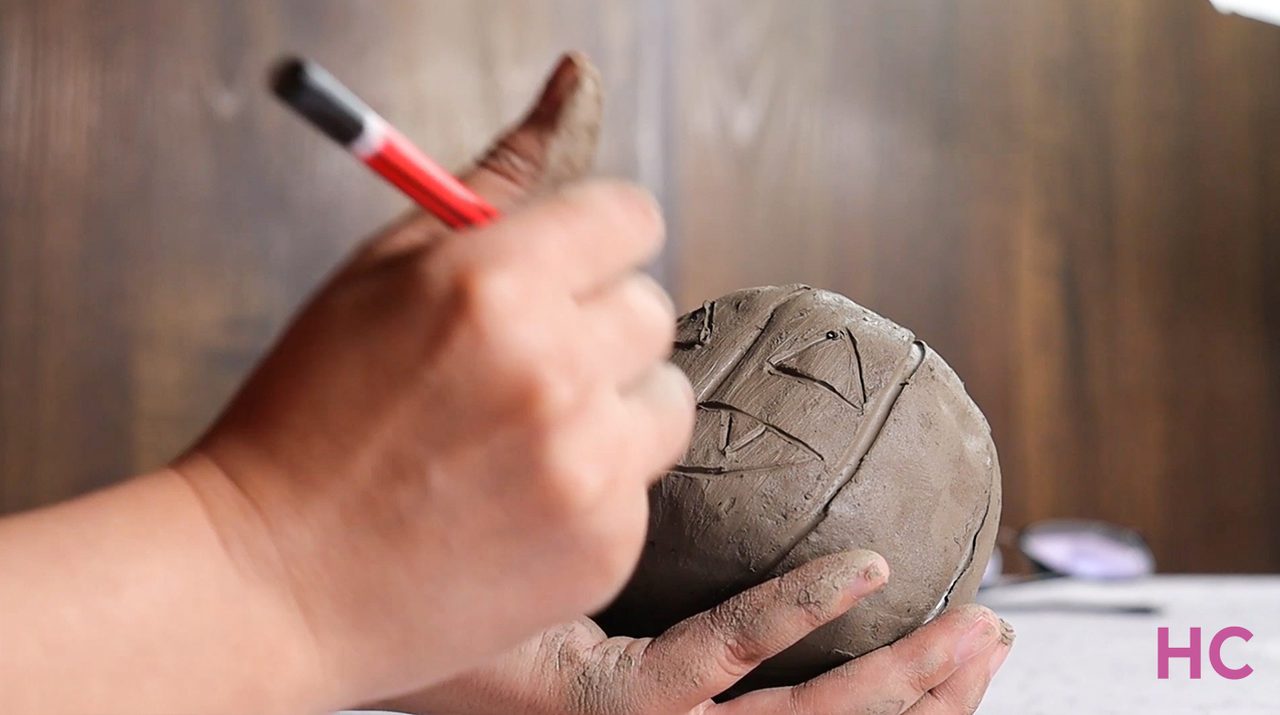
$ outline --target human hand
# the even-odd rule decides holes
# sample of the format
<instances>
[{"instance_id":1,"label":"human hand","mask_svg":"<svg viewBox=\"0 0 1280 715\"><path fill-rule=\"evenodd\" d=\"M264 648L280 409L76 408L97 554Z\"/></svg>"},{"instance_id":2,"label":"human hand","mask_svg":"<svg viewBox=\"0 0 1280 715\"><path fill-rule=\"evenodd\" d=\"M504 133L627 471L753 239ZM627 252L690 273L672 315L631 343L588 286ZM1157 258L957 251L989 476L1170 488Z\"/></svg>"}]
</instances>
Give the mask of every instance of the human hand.
<instances>
[{"instance_id":1,"label":"human hand","mask_svg":"<svg viewBox=\"0 0 1280 715\"><path fill-rule=\"evenodd\" d=\"M692 617L654 639L609 638L588 618L550 629L490 664L429 689L383 703L377 707L422 715L462 715L499 712L566 715L610 715L616 713L687 713L701 715L749 715L849 713L944 715L975 712L990 680L1012 647L1013 630L984 607L965 606L947 612L904 639L863 656L799 686L755 691L719 705L712 700L760 663L852 607L885 583L889 572L880 556L862 550L823 557L736 596L710 611Z\"/></svg>"},{"instance_id":2,"label":"human hand","mask_svg":"<svg viewBox=\"0 0 1280 715\"><path fill-rule=\"evenodd\" d=\"M536 108L465 180L508 215L495 224L454 235L427 217L414 217L363 247L309 302L206 436L174 466L195 488L232 553L251 576L272 583L301 615L336 705L406 690L453 674L514 645L546 626L601 607L620 589L639 554L647 521L647 486L685 449L694 410L686 377L666 361L673 337L674 311L663 290L637 270L663 242L661 217L653 200L636 187L614 182L584 183L527 203L523 200L583 171L594 147L600 100L594 72L579 58L569 57L557 68Z\"/></svg>"}]
</instances>

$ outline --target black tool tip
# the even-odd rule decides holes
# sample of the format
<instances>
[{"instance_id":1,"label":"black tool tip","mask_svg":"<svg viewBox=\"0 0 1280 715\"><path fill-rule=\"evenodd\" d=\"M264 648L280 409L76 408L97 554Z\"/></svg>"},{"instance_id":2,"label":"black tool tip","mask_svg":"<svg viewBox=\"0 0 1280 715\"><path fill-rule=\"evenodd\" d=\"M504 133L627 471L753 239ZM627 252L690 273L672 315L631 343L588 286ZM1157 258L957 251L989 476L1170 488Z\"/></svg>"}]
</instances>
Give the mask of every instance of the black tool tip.
<instances>
[{"instance_id":1,"label":"black tool tip","mask_svg":"<svg viewBox=\"0 0 1280 715\"><path fill-rule=\"evenodd\" d=\"M269 73L269 84L273 93L298 112L323 132L343 145L348 145L363 133L365 116L371 114L371 110L336 79L316 63L296 56L288 56L277 62Z\"/></svg>"},{"instance_id":2,"label":"black tool tip","mask_svg":"<svg viewBox=\"0 0 1280 715\"><path fill-rule=\"evenodd\" d=\"M281 59L274 65L269 74L269 84L274 94L287 101L305 91L308 85L307 74L307 61L298 57L290 56Z\"/></svg>"}]
</instances>

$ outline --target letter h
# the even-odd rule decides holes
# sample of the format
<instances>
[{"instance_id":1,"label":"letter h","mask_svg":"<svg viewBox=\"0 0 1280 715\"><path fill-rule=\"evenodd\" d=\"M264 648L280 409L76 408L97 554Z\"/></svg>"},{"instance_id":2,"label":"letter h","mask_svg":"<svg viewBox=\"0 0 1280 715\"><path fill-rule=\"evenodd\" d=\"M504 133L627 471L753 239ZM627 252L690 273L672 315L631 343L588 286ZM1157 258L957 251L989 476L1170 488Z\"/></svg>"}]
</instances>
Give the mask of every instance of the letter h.
<instances>
[{"instance_id":1,"label":"letter h","mask_svg":"<svg viewBox=\"0 0 1280 715\"><path fill-rule=\"evenodd\" d=\"M1190 645L1186 647L1170 647L1169 642L1169 628L1159 626L1158 631L1157 660L1158 672L1158 679L1169 679L1169 661L1173 658L1188 658L1190 662L1190 679L1201 679L1201 630L1198 626L1190 628Z\"/></svg>"}]
</instances>

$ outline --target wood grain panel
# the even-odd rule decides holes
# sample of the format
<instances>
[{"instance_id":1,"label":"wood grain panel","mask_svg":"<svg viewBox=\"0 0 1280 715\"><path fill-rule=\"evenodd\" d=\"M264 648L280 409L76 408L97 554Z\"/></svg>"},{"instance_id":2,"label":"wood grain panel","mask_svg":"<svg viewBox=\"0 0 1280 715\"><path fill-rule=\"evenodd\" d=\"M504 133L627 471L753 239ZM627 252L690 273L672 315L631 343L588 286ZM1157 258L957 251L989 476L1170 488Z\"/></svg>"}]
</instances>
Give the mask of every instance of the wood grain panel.
<instances>
[{"instance_id":1,"label":"wood grain panel","mask_svg":"<svg viewBox=\"0 0 1280 715\"><path fill-rule=\"evenodd\" d=\"M1280 434L1277 225L1280 99L1273 73L1280 50L1280 29L1214 13L1208 3L1155 0L868 0L857 2L762 3L699 2L676 13L672 190L680 202L675 226L682 240L673 279L683 306L746 285L800 281L838 290L914 329L953 364L991 420L1005 471L1006 524L1016 527L1046 517L1087 516L1135 525L1151 538L1163 569L1252 572L1280 569Z\"/></svg>"},{"instance_id":2,"label":"wood grain panel","mask_svg":"<svg viewBox=\"0 0 1280 715\"><path fill-rule=\"evenodd\" d=\"M408 204L275 103L263 90L266 67L283 51L305 52L331 67L400 127L446 164L460 165L481 151L499 128L519 115L561 50L580 47L593 55L605 75L609 100L600 170L635 177L659 176L641 159L637 137L655 134L654 77L636 30L647 21L630 2L546 1L525 3L307 0L202 2L49 0L0 2L0 439L0 512L56 500L163 462L192 439L223 403L294 307L345 252Z\"/></svg>"}]
</instances>

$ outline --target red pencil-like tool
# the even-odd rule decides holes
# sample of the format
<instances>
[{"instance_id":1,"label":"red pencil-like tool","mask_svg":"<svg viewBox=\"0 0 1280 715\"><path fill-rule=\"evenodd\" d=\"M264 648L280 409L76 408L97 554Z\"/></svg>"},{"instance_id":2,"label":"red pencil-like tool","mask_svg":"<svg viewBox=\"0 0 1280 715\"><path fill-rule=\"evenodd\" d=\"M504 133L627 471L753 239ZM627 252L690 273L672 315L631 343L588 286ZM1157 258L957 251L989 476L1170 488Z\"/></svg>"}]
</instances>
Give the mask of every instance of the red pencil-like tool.
<instances>
[{"instance_id":1,"label":"red pencil-like tool","mask_svg":"<svg viewBox=\"0 0 1280 715\"><path fill-rule=\"evenodd\" d=\"M499 212L422 152L330 74L314 62L298 58L290 58L281 62L272 74L271 85L275 94L321 131L345 147L370 168L406 194L425 209L453 228L484 224L498 217Z\"/></svg>"}]
</instances>

